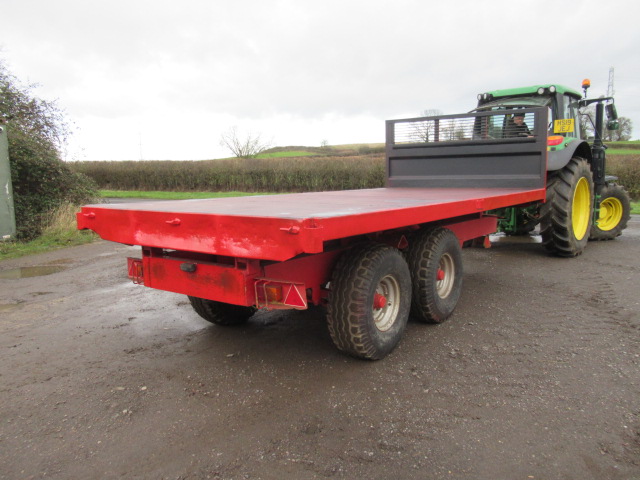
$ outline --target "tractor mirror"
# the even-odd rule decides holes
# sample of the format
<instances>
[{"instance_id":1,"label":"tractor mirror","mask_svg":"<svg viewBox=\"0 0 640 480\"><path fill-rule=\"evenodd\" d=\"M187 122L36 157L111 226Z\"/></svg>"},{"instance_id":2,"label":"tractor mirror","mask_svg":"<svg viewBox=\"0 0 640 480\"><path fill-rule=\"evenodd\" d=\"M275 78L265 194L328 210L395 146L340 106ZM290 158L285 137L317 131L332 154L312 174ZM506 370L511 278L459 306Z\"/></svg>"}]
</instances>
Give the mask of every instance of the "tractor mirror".
<instances>
[{"instance_id":1,"label":"tractor mirror","mask_svg":"<svg viewBox=\"0 0 640 480\"><path fill-rule=\"evenodd\" d=\"M607 118L609 120L617 120L618 118L617 110L614 103L610 104L608 104L605 106Z\"/></svg>"},{"instance_id":2,"label":"tractor mirror","mask_svg":"<svg viewBox=\"0 0 640 480\"><path fill-rule=\"evenodd\" d=\"M607 130L611 130L609 131L615 130L619 130L619 122L615 120L609 120L607 123Z\"/></svg>"}]
</instances>

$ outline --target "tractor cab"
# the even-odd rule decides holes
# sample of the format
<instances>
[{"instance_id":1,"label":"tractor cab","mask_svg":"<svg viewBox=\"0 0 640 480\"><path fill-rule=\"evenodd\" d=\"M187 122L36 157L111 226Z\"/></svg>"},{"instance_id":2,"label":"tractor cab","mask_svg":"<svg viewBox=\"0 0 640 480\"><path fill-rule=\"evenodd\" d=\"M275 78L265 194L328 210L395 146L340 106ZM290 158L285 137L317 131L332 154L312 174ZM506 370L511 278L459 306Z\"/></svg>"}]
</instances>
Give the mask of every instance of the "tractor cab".
<instances>
[{"instance_id":1,"label":"tractor cab","mask_svg":"<svg viewBox=\"0 0 640 480\"><path fill-rule=\"evenodd\" d=\"M578 102L581 98L580 93L570 88L559 85L538 85L534 86L512 89L496 90L478 95L478 103L476 111L489 111L504 110L506 114L505 122L510 121L519 108L538 107L549 107L549 126L548 130L549 136L558 136L566 138L580 138L580 116L578 110ZM531 130L534 126L529 124L533 119L525 116L525 122Z\"/></svg>"},{"instance_id":2,"label":"tractor cab","mask_svg":"<svg viewBox=\"0 0 640 480\"><path fill-rule=\"evenodd\" d=\"M534 107L547 107L549 111L548 138L547 138L549 157L548 169L552 171L562 169L576 153L586 159L591 159L591 149L584 139L583 129L581 128L579 107L582 96L578 91L561 85L552 85L549 84L518 88L498 90L478 94L478 103L475 111L491 111L504 110L505 114L501 128L505 137L509 135L516 115L519 109ZM533 130L533 115L524 115L524 123L529 130Z\"/></svg>"}]
</instances>

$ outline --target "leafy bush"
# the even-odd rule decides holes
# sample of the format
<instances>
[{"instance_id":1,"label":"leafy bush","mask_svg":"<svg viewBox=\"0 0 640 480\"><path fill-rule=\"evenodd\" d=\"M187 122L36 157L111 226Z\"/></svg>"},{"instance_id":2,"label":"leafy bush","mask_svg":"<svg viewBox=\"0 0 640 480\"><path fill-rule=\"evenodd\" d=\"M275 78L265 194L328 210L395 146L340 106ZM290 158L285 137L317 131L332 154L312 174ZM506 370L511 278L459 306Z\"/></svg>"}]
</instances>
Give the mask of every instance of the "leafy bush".
<instances>
[{"instance_id":1,"label":"leafy bush","mask_svg":"<svg viewBox=\"0 0 640 480\"><path fill-rule=\"evenodd\" d=\"M606 144L609 148L618 149L640 150L640 141L626 141L624 142L607 142Z\"/></svg>"},{"instance_id":2,"label":"leafy bush","mask_svg":"<svg viewBox=\"0 0 640 480\"><path fill-rule=\"evenodd\" d=\"M3 63L0 61L0 118L8 120L9 153L18 240L29 240L38 236L46 226L48 218L62 203L69 202L78 204L87 202L98 195L94 184L90 179L71 170L60 158L60 147L64 144L68 131L63 112L53 103L36 98L31 93L32 86L22 87L16 78L9 73Z\"/></svg>"},{"instance_id":3,"label":"leafy bush","mask_svg":"<svg viewBox=\"0 0 640 480\"><path fill-rule=\"evenodd\" d=\"M65 163L60 160L56 149L36 141L16 129L9 128L9 150L17 232L17 238L21 240L30 240L40 235L48 223L50 215L62 204L67 202L77 204L85 203L97 196L96 186L88 177L73 172Z\"/></svg>"},{"instance_id":4,"label":"leafy bush","mask_svg":"<svg viewBox=\"0 0 640 480\"><path fill-rule=\"evenodd\" d=\"M616 175L619 179L618 183L624 186L629 193L632 199L636 200L640 200L640 155L607 155L607 175Z\"/></svg>"}]
</instances>

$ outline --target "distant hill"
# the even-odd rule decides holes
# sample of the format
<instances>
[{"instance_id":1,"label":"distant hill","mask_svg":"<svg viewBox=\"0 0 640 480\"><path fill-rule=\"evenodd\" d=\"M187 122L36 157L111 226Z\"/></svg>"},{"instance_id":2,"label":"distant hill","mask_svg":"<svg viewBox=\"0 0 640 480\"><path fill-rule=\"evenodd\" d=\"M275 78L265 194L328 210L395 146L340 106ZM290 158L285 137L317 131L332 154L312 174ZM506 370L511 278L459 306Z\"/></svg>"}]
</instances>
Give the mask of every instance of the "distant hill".
<instances>
[{"instance_id":1,"label":"distant hill","mask_svg":"<svg viewBox=\"0 0 640 480\"><path fill-rule=\"evenodd\" d=\"M370 144L354 144L336 145L320 147L298 146L280 146L267 149L256 158L277 158L303 156L343 156L362 155L383 153L385 146L383 143L374 143Z\"/></svg>"}]
</instances>

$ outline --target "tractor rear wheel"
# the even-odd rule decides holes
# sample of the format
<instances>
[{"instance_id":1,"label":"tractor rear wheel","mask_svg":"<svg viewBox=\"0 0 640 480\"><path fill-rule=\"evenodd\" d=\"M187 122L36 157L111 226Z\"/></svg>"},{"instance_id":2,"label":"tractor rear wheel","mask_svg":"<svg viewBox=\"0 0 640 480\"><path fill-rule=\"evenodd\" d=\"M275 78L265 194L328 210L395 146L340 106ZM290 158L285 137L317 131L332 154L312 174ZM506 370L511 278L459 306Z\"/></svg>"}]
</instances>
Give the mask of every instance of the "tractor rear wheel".
<instances>
[{"instance_id":1,"label":"tractor rear wheel","mask_svg":"<svg viewBox=\"0 0 640 480\"><path fill-rule=\"evenodd\" d=\"M541 206L541 227L542 243L547 250L560 256L572 257L582 253L588 241L592 222L593 200L593 180L589 165L585 159L575 156L562 170L550 173L547 182L547 194L546 203Z\"/></svg>"},{"instance_id":2,"label":"tractor rear wheel","mask_svg":"<svg viewBox=\"0 0 640 480\"><path fill-rule=\"evenodd\" d=\"M630 218L630 199L628 194L623 187L616 184L608 184L602 189L598 221L591 227L590 240L610 240L620 236L622 232L627 226L628 221Z\"/></svg>"},{"instance_id":3,"label":"tractor rear wheel","mask_svg":"<svg viewBox=\"0 0 640 480\"><path fill-rule=\"evenodd\" d=\"M407 263L399 250L386 245L374 244L365 246L358 250L350 250L343 254L333 270L327 312L327 319L329 332L334 343L338 349L355 357L372 360L381 359L393 350L400 340L406 326L410 310L411 294L411 280Z\"/></svg>"},{"instance_id":4,"label":"tractor rear wheel","mask_svg":"<svg viewBox=\"0 0 640 480\"><path fill-rule=\"evenodd\" d=\"M204 319L214 324L224 326L234 326L246 323L251 316L256 312L255 308L224 303L191 296L188 297L194 310Z\"/></svg>"},{"instance_id":5,"label":"tractor rear wheel","mask_svg":"<svg viewBox=\"0 0 640 480\"><path fill-rule=\"evenodd\" d=\"M413 291L411 315L421 321L428 323L442 323L453 313L461 294L463 272L461 248L459 241L455 234L450 230L442 228L436 228L418 232L411 242L407 254L407 258L412 278Z\"/></svg>"}]
</instances>

